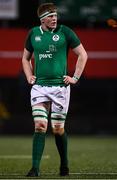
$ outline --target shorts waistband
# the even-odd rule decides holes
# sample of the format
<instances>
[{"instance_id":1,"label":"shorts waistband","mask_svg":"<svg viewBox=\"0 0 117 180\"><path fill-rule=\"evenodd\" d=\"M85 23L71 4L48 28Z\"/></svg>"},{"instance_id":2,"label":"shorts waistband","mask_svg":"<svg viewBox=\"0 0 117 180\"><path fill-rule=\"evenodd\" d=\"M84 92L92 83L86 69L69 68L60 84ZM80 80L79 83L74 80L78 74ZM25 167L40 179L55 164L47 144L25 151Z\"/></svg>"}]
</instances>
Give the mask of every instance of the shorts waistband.
<instances>
[{"instance_id":1,"label":"shorts waistband","mask_svg":"<svg viewBox=\"0 0 117 180\"><path fill-rule=\"evenodd\" d=\"M45 87L62 87L60 88L65 87L69 86L67 85L65 86L61 85L57 86L49 85L40 85L38 86Z\"/></svg>"}]
</instances>

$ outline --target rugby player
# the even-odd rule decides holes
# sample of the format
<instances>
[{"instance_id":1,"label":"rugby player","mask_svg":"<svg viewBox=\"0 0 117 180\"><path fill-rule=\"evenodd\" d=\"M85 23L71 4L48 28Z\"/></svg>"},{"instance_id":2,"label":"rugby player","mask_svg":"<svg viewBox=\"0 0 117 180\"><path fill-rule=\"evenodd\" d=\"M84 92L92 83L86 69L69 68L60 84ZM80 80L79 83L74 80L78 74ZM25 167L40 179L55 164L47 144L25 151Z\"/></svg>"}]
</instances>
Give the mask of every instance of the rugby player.
<instances>
[{"instance_id":1,"label":"rugby player","mask_svg":"<svg viewBox=\"0 0 117 180\"><path fill-rule=\"evenodd\" d=\"M51 122L52 131L55 137L55 141L60 157L60 163L59 172L61 176L69 175L68 151L67 148L67 135L64 127L67 114L68 110L70 95L70 85L77 83L84 69L87 59L87 54L80 40L75 33L68 27L64 25L57 25L57 7L52 3L44 3L39 6L37 12L38 16L40 20L40 25L31 29L28 33L25 44L22 60L23 69L29 84L32 84L31 93L31 99L32 115L34 120L35 130L33 138L32 157L32 167L26 176L33 177L39 176L40 172L40 164L45 144L45 138L48 125L48 116L50 112ZM73 78L67 74L67 60L68 50L71 48L78 57L74 71ZM31 60L34 52L34 72L31 64Z\"/></svg>"}]
</instances>

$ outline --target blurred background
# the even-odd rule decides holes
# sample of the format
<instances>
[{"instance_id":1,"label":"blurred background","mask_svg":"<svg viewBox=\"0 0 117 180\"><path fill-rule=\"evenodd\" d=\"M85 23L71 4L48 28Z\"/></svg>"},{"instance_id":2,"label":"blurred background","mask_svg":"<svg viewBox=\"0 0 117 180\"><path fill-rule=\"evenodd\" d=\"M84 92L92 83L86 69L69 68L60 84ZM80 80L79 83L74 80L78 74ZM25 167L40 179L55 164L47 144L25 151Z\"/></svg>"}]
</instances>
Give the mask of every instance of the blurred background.
<instances>
[{"instance_id":1,"label":"blurred background","mask_svg":"<svg viewBox=\"0 0 117 180\"><path fill-rule=\"evenodd\" d=\"M89 58L82 76L80 79L78 84L71 87L71 98L68 116L66 123L66 127L69 134L88 134L109 135L117 134L117 1L113 0L64 0L55 1L33 0L26 1L16 0L0 0L0 134L31 134L33 131L33 123L30 104L30 90L31 86L28 85L22 70L22 66L21 61L24 44L27 33L32 26L38 26L40 23L36 13L38 5L45 2L54 2L57 6L59 15L58 22L66 25L72 28L77 34L86 49ZM73 75L76 59L75 55L70 51L68 60L69 64L69 74ZM48 132L51 131L49 127Z\"/></svg>"}]
</instances>

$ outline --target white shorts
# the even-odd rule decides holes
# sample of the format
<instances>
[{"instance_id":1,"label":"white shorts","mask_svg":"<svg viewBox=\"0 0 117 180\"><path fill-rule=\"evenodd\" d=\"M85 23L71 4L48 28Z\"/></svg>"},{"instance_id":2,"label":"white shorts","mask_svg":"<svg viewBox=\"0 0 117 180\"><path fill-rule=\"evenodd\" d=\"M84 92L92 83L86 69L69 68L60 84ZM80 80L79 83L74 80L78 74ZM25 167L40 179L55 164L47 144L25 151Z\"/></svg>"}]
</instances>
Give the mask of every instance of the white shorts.
<instances>
[{"instance_id":1,"label":"white shorts","mask_svg":"<svg viewBox=\"0 0 117 180\"><path fill-rule=\"evenodd\" d=\"M62 113L66 113L67 115L69 105L70 93L70 86L65 87L55 86L50 87L37 85L33 85L31 91L31 106L33 106L39 103L46 102L50 102L52 103L51 110L53 112L60 113L58 112Z\"/></svg>"}]
</instances>

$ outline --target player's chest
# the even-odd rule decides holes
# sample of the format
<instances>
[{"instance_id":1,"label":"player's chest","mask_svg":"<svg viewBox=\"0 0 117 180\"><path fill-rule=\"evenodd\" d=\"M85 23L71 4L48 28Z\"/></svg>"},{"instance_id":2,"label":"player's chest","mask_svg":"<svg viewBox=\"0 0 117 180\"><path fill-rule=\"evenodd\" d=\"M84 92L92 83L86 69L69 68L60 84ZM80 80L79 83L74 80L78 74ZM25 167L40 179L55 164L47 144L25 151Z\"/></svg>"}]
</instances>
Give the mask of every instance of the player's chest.
<instances>
[{"instance_id":1,"label":"player's chest","mask_svg":"<svg viewBox=\"0 0 117 180\"><path fill-rule=\"evenodd\" d=\"M64 34L60 33L62 34L58 33L50 33L48 32L41 35L37 34L34 34L32 37L31 43L32 41L32 45L34 49L34 50L41 51L49 50L49 51L53 52L58 50L64 46L65 46L66 42L66 40Z\"/></svg>"}]
</instances>

